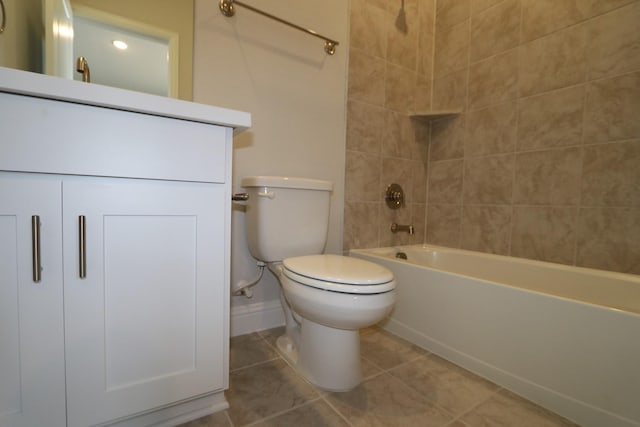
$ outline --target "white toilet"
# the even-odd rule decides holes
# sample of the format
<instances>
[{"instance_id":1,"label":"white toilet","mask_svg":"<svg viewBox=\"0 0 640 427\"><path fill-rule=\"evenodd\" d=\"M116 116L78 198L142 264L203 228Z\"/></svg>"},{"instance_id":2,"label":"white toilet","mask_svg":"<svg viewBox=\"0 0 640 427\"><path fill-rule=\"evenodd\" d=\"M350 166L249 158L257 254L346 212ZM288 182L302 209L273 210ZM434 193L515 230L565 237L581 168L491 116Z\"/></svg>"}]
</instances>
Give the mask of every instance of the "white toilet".
<instances>
[{"instance_id":1,"label":"white toilet","mask_svg":"<svg viewBox=\"0 0 640 427\"><path fill-rule=\"evenodd\" d=\"M327 238L331 182L311 179L270 176L258 176L242 178L241 185L249 195L246 213L247 238L250 252L257 259L266 262L281 284L281 298L286 320L286 333L276 341L282 355L310 382L328 391L347 391L358 385L361 381L358 329L372 325L383 319L391 310L395 301L395 280L390 270L371 262L338 255L322 255Z\"/></svg>"}]
</instances>

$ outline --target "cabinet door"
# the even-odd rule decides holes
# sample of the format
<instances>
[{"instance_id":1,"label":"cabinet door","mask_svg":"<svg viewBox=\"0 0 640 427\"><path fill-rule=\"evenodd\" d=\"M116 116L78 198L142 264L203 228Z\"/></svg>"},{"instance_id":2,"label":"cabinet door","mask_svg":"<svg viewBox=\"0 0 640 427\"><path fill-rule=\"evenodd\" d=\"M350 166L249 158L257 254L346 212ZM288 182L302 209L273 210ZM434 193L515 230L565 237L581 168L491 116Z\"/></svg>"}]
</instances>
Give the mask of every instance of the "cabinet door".
<instances>
[{"instance_id":1,"label":"cabinet door","mask_svg":"<svg viewBox=\"0 0 640 427\"><path fill-rule=\"evenodd\" d=\"M225 190L224 185L119 179L83 179L67 181L63 183L64 258L68 425L72 427L92 425L135 414L191 397L226 387L226 343L223 328L226 302L225 219ZM80 216L85 218L84 246L86 251L86 277L80 278Z\"/></svg>"},{"instance_id":2,"label":"cabinet door","mask_svg":"<svg viewBox=\"0 0 640 427\"><path fill-rule=\"evenodd\" d=\"M0 427L65 426L65 396L62 282L61 191L60 182L25 178L25 174L0 174ZM34 270L38 264L32 255L32 216L40 219L39 234L41 277L34 279Z\"/></svg>"}]
</instances>

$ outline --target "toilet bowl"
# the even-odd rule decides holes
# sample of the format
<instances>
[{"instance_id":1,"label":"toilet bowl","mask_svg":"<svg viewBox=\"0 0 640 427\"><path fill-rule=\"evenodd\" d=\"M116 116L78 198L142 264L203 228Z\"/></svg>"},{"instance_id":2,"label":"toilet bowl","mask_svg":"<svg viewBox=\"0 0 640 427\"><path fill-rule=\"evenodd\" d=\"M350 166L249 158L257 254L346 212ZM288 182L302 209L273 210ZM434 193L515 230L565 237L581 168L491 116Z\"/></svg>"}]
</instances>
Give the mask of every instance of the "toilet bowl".
<instances>
[{"instance_id":1,"label":"toilet bowl","mask_svg":"<svg viewBox=\"0 0 640 427\"><path fill-rule=\"evenodd\" d=\"M332 184L327 181L303 178L260 176L243 178L241 185L248 193L246 220L248 246L253 257L265 263L278 280L281 288L280 298L285 316L285 334L277 339L277 347L288 363L310 382L327 391L347 391L357 386L362 380L359 347L359 329L372 325L382 320L391 310L395 301L395 280L390 270L371 262L338 255L322 254L327 239L330 199Z\"/></svg>"},{"instance_id":2,"label":"toilet bowl","mask_svg":"<svg viewBox=\"0 0 640 427\"><path fill-rule=\"evenodd\" d=\"M353 258L335 255L313 255L286 259L275 269L282 288L283 302L287 320L286 332L277 342L278 348L287 361L308 381L325 390L332 391L348 391L358 385L362 379L360 363L359 340L359 329L373 325L385 317L390 311L395 301L395 281L390 271L376 264Z\"/></svg>"}]
</instances>

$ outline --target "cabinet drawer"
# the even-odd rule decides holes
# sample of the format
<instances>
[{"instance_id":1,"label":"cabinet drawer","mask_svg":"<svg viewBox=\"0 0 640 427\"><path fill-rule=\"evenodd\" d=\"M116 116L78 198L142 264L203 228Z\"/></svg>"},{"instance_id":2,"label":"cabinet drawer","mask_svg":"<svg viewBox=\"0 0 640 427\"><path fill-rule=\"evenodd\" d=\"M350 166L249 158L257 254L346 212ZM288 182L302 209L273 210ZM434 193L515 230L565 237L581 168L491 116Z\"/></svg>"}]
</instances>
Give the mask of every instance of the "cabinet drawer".
<instances>
[{"instance_id":1,"label":"cabinet drawer","mask_svg":"<svg viewBox=\"0 0 640 427\"><path fill-rule=\"evenodd\" d=\"M225 160L233 131L221 126L112 109L0 92L0 128L2 132L0 139L0 170L30 172L158 179L183 181L224 182L226 177Z\"/></svg>"}]
</instances>

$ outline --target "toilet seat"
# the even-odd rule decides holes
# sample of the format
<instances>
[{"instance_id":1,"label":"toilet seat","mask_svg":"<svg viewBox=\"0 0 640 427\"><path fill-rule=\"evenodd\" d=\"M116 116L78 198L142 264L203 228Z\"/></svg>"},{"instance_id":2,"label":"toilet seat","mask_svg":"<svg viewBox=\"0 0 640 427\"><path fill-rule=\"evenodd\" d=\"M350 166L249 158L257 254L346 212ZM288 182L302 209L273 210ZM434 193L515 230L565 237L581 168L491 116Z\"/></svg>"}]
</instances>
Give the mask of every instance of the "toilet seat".
<instances>
[{"instance_id":1,"label":"toilet seat","mask_svg":"<svg viewBox=\"0 0 640 427\"><path fill-rule=\"evenodd\" d=\"M353 294L377 294L392 291L395 287L395 281L392 272L384 267L371 262L345 256L333 255L311 255L307 256L288 258L283 261L283 273L289 278L303 285L334 292Z\"/></svg>"}]
</instances>

